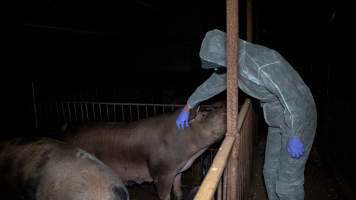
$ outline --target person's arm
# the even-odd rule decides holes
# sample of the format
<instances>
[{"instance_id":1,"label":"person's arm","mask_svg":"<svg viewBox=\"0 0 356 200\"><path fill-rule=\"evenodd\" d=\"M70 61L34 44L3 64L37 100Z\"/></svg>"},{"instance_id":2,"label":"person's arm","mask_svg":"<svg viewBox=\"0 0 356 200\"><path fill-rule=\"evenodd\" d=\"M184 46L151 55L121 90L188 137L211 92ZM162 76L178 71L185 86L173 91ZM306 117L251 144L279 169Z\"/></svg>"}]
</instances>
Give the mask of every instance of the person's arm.
<instances>
[{"instance_id":1,"label":"person's arm","mask_svg":"<svg viewBox=\"0 0 356 200\"><path fill-rule=\"evenodd\" d=\"M201 102L210 98L220 93L226 89L226 73L219 74L215 73L213 73L205 82L198 87L197 88L189 98L187 102L187 105L189 109L191 109Z\"/></svg>"},{"instance_id":2,"label":"person's arm","mask_svg":"<svg viewBox=\"0 0 356 200\"><path fill-rule=\"evenodd\" d=\"M182 111L186 112L190 112L191 107L190 109L189 106L187 104L183 107Z\"/></svg>"},{"instance_id":3,"label":"person's arm","mask_svg":"<svg viewBox=\"0 0 356 200\"><path fill-rule=\"evenodd\" d=\"M221 74L213 73L206 81L197 88L189 98L186 105L184 107L180 113L176 120L176 124L178 128L183 128L188 126L189 115L190 109L194 108L197 104L218 94L226 89L226 74Z\"/></svg>"}]
</instances>

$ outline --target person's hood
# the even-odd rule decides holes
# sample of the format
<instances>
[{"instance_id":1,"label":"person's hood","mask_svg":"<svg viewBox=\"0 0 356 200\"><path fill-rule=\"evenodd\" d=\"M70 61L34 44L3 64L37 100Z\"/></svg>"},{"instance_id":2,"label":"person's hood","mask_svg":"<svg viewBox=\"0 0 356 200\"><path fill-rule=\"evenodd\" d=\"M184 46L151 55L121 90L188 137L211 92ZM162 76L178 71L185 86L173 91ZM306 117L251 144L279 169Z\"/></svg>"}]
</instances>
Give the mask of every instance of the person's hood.
<instances>
[{"instance_id":1,"label":"person's hood","mask_svg":"<svg viewBox=\"0 0 356 200\"><path fill-rule=\"evenodd\" d=\"M208 31L205 36L202 42L199 55L201 59L201 67L204 69L217 68L226 67L226 52L225 48L226 40L226 33L217 29L213 29L215 30Z\"/></svg>"}]
</instances>

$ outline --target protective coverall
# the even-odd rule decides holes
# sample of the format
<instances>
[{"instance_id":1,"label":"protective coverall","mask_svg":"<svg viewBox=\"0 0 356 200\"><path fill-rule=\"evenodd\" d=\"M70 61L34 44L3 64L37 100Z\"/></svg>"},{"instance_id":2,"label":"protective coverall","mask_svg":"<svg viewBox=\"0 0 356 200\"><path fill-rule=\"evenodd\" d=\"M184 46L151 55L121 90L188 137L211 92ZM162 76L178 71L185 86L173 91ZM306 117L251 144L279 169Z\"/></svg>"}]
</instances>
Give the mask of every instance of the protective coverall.
<instances>
[{"instance_id":1,"label":"protective coverall","mask_svg":"<svg viewBox=\"0 0 356 200\"><path fill-rule=\"evenodd\" d=\"M239 61L240 73L238 81L239 88L247 94L259 100L263 108L264 118L268 126L268 131L263 172L269 200L285 199L296 200L304 199L304 172L305 166L314 138L316 127L316 107L311 92L298 74L284 58L276 51L260 45L250 43L240 39L239 54ZM202 68L217 68L226 66L225 49L226 34L216 29L208 32L203 40L199 55L202 61ZM200 85L188 99L187 104L188 108L193 108L199 103L216 95L226 89L226 73L213 73L204 83ZM293 158L288 152L290 143L296 138L302 143L303 153L300 158Z\"/></svg>"}]
</instances>

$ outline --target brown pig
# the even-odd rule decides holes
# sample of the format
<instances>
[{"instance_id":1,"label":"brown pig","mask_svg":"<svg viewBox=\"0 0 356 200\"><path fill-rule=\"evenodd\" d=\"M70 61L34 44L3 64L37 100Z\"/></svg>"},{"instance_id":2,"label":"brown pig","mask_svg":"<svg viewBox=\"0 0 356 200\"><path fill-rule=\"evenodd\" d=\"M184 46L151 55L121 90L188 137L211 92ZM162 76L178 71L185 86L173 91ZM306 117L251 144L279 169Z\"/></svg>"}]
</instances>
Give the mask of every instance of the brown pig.
<instances>
[{"instance_id":1,"label":"brown pig","mask_svg":"<svg viewBox=\"0 0 356 200\"><path fill-rule=\"evenodd\" d=\"M35 200L128 200L129 198L127 190L117 175L108 167L92 155L78 148L64 142L48 138L32 137L27 138L18 138L6 141L0 142L0 191L1 199L12 200L18 199Z\"/></svg>"},{"instance_id":2,"label":"brown pig","mask_svg":"<svg viewBox=\"0 0 356 200\"><path fill-rule=\"evenodd\" d=\"M124 183L131 182L141 183L144 182L154 182L160 199L163 200L169 200L171 190L173 185L174 193L178 200L182 198L181 183L181 174L191 166L194 160L204 152L209 146L223 138L226 131L226 110L225 105L221 105L210 110L203 111L199 111L193 120L191 120L189 128L179 129L176 126L175 120L179 112L166 113L159 116L128 123L106 123L88 124L67 130L64 140L74 144L93 154L110 167L121 177Z\"/></svg>"}]
</instances>

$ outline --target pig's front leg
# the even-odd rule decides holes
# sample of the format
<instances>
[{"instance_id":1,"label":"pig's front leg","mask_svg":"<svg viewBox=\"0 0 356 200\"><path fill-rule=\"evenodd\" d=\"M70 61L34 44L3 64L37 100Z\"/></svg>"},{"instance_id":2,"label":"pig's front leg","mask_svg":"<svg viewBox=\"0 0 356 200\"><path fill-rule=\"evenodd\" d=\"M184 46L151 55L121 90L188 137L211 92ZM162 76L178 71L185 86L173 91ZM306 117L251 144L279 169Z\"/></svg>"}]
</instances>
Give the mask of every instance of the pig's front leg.
<instances>
[{"instance_id":1,"label":"pig's front leg","mask_svg":"<svg viewBox=\"0 0 356 200\"><path fill-rule=\"evenodd\" d=\"M170 195L172 187L172 186L174 179L175 176L171 174L169 175L161 175L157 177L155 185L156 185L156 187L160 200L170 200Z\"/></svg>"},{"instance_id":2,"label":"pig's front leg","mask_svg":"<svg viewBox=\"0 0 356 200\"><path fill-rule=\"evenodd\" d=\"M183 195L181 187L181 181L182 173L180 173L175 176L173 186L174 194L176 198L176 200L181 200L183 196Z\"/></svg>"}]
</instances>

